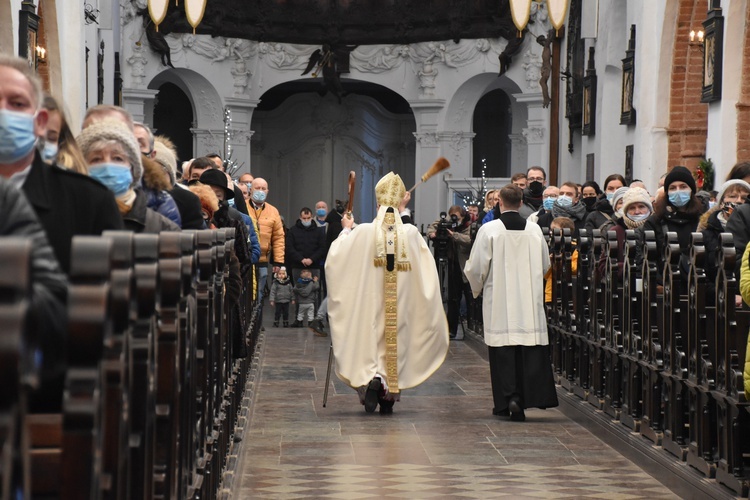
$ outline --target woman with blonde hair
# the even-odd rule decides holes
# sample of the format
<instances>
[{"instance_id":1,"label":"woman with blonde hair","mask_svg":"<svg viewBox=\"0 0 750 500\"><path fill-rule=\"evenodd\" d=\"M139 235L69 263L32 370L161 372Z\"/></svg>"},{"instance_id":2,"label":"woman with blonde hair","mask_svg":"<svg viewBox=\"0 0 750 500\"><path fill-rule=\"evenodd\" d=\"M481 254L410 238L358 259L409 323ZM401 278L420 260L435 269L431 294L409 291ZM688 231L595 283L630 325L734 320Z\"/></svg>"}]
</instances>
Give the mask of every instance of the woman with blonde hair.
<instances>
[{"instance_id":1,"label":"woman with blonde hair","mask_svg":"<svg viewBox=\"0 0 750 500\"><path fill-rule=\"evenodd\" d=\"M41 152L42 159L49 164L53 164L88 176L88 167L68 123L64 112L55 99L49 95L45 95L43 107L48 113L47 131L45 137L44 146Z\"/></svg>"}]
</instances>

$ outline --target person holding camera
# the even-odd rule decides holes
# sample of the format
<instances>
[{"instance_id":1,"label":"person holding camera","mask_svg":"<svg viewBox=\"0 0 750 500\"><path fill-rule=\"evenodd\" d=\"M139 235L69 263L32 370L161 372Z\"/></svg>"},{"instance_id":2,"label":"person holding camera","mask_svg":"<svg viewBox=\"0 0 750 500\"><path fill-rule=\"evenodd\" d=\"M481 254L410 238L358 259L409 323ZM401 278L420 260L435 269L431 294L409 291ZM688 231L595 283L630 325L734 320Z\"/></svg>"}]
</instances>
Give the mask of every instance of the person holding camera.
<instances>
[{"instance_id":1,"label":"person holding camera","mask_svg":"<svg viewBox=\"0 0 750 500\"><path fill-rule=\"evenodd\" d=\"M471 230L472 218L460 205L454 205L449 208L448 214L442 212L439 219L431 224L427 230L427 235L431 239L438 268L441 286L441 293L444 303L447 299L447 316L450 339L456 339L459 322L461 296L465 296L467 311L472 311L471 305L473 300L470 286L466 277L463 272L463 268L469 257L471 249Z\"/></svg>"}]
</instances>

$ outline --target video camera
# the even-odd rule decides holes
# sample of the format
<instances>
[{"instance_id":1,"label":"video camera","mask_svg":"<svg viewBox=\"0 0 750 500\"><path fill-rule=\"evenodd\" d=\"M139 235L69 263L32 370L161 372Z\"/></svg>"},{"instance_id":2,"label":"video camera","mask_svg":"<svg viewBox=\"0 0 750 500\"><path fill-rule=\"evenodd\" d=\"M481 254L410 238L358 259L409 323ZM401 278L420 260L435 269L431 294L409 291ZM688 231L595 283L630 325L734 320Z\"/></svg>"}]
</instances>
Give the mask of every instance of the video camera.
<instances>
[{"instance_id":1,"label":"video camera","mask_svg":"<svg viewBox=\"0 0 750 500\"><path fill-rule=\"evenodd\" d=\"M452 214L449 219L446 212L440 212L440 218L437 224L437 228L433 242L433 246L435 250L435 254L437 258L447 258L448 252L448 245L451 239L449 231L453 231L460 225L457 214Z\"/></svg>"}]
</instances>

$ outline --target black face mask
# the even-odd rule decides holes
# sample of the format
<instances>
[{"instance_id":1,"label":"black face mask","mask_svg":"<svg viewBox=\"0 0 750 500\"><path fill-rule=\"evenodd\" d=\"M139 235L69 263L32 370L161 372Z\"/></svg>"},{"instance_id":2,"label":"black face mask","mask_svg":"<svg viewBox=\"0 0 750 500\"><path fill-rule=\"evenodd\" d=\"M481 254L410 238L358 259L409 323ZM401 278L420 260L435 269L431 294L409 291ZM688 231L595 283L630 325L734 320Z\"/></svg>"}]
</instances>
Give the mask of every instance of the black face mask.
<instances>
[{"instance_id":1,"label":"black face mask","mask_svg":"<svg viewBox=\"0 0 750 500\"><path fill-rule=\"evenodd\" d=\"M582 199L583 204L585 205L587 209L591 209L595 204L598 200L598 198L596 197L588 197Z\"/></svg>"},{"instance_id":2,"label":"black face mask","mask_svg":"<svg viewBox=\"0 0 750 500\"><path fill-rule=\"evenodd\" d=\"M530 183L529 184L528 188L531 195L535 197L541 197L544 191L544 184L538 181L534 181Z\"/></svg>"}]
</instances>

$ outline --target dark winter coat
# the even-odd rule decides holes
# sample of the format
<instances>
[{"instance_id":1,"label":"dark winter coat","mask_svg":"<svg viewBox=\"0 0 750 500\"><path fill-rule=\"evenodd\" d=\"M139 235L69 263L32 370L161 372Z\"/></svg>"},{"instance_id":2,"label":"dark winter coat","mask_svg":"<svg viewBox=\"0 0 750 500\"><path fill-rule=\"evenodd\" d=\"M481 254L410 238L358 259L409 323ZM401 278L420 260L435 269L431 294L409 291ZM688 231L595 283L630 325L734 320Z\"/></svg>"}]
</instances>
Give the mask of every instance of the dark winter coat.
<instances>
[{"instance_id":1,"label":"dark winter coat","mask_svg":"<svg viewBox=\"0 0 750 500\"><path fill-rule=\"evenodd\" d=\"M182 222L181 229L190 230L195 230L206 229L205 224L202 216L200 198L188 190L175 186L169 192L178 208Z\"/></svg>"},{"instance_id":2,"label":"dark winter coat","mask_svg":"<svg viewBox=\"0 0 750 500\"><path fill-rule=\"evenodd\" d=\"M0 211L3 215L0 219L0 238L14 237L27 239L31 244L31 254L28 268L30 285L28 295L28 308L25 319L24 341L28 343L27 348L38 350L41 360L40 385L38 390L31 392L29 402L31 410L45 412L59 412L61 407L65 369L65 343L67 320L66 300L68 291L66 278L59 266L44 230L27 199L19 190L4 179L0 177ZM10 324L3 328L11 328ZM11 331L4 331L5 335Z\"/></svg>"},{"instance_id":3,"label":"dark winter coat","mask_svg":"<svg viewBox=\"0 0 750 500\"><path fill-rule=\"evenodd\" d=\"M327 252L326 241L326 231L312 222L309 227L304 227L299 219L287 232L285 250L286 256L285 260L287 267L296 268L300 268L319 269L321 260L325 258ZM309 266L304 266L301 261L307 258L311 259L313 263Z\"/></svg>"},{"instance_id":4,"label":"dark winter coat","mask_svg":"<svg viewBox=\"0 0 750 500\"><path fill-rule=\"evenodd\" d=\"M136 197L130 211L122 216L125 229L138 233L158 234L163 231L180 231L180 227L176 224L162 215L147 207L147 195L140 189L136 191Z\"/></svg>"},{"instance_id":5,"label":"dark winter coat","mask_svg":"<svg viewBox=\"0 0 750 500\"><path fill-rule=\"evenodd\" d=\"M614 210L609 201L604 196L595 204L591 212L589 212L583 227L583 229L590 231L594 229L598 229L606 222L614 222L615 218L614 214Z\"/></svg>"},{"instance_id":6,"label":"dark winter coat","mask_svg":"<svg viewBox=\"0 0 750 500\"><path fill-rule=\"evenodd\" d=\"M62 269L67 274L70 269L70 255L72 238L77 235L101 235L102 231L123 229L123 222L112 192L96 180L74 172L45 164L37 153L22 190L32 206Z\"/></svg>"}]
</instances>

